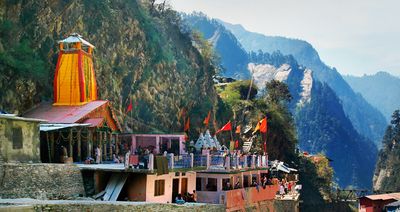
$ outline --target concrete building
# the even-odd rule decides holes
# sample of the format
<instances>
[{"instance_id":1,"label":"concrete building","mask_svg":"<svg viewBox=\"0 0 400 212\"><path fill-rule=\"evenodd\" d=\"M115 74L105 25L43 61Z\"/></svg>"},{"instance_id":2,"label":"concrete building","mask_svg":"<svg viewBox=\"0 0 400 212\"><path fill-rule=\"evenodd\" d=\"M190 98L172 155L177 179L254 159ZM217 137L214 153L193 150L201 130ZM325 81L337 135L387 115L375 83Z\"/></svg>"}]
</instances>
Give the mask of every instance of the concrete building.
<instances>
[{"instance_id":1,"label":"concrete building","mask_svg":"<svg viewBox=\"0 0 400 212\"><path fill-rule=\"evenodd\" d=\"M379 212L383 211L384 207L389 204L400 200L400 193L387 193L389 194L384 194L370 195L359 198L359 211L362 212Z\"/></svg>"},{"instance_id":2,"label":"concrete building","mask_svg":"<svg viewBox=\"0 0 400 212\"><path fill-rule=\"evenodd\" d=\"M0 160L7 162L40 162L40 150L39 127L40 123L45 121L40 119L24 118L13 115L5 114L0 114Z\"/></svg>"}]
</instances>

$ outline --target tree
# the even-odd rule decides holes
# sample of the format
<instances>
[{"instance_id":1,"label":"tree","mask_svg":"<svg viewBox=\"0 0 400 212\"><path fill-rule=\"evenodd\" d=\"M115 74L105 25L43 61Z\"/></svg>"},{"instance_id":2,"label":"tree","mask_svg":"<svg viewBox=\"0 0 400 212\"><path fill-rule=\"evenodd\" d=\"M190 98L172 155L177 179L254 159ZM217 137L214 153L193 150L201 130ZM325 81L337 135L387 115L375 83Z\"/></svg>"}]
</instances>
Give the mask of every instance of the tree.
<instances>
[{"instance_id":1,"label":"tree","mask_svg":"<svg viewBox=\"0 0 400 212\"><path fill-rule=\"evenodd\" d=\"M273 103L276 104L285 104L291 100L292 98L288 87L287 84L284 83L277 80L273 80L267 83L266 82L266 87L267 91L266 98L267 102Z\"/></svg>"}]
</instances>

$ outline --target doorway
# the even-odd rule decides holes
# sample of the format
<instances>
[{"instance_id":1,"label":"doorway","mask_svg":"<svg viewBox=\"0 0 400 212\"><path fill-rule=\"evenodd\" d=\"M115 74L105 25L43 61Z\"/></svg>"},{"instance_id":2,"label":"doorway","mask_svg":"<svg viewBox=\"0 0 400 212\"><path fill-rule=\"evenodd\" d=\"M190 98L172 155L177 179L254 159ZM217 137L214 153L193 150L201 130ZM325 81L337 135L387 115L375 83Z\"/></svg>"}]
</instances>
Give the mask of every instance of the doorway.
<instances>
[{"instance_id":1,"label":"doorway","mask_svg":"<svg viewBox=\"0 0 400 212\"><path fill-rule=\"evenodd\" d=\"M172 192L172 201L170 202L175 203L175 199L178 195L179 191L179 179L173 179Z\"/></svg>"},{"instance_id":2,"label":"doorway","mask_svg":"<svg viewBox=\"0 0 400 212\"><path fill-rule=\"evenodd\" d=\"M182 178L181 185L181 193L182 195L188 192L187 187L188 182L188 178Z\"/></svg>"}]
</instances>

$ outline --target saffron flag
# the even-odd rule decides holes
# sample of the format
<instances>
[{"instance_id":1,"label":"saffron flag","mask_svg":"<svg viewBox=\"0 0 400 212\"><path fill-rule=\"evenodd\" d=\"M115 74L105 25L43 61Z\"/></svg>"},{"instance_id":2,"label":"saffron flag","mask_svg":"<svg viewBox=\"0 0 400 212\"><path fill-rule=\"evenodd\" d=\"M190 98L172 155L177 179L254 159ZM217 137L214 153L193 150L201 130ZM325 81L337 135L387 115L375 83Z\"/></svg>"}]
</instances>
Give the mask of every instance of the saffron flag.
<instances>
[{"instance_id":1,"label":"saffron flag","mask_svg":"<svg viewBox=\"0 0 400 212\"><path fill-rule=\"evenodd\" d=\"M184 132L185 130L185 132L189 130L190 126L190 120L188 116L186 123L185 121Z\"/></svg>"},{"instance_id":2,"label":"saffron flag","mask_svg":"<svg viewBox=\"0 0 400 212\"><path fill-rule=\"evenodd\" d=\"M204 119L203 124L207 126L209 125L209 121L211 116L211 111L209 111L207 117Z\"/></svg>"},{"instance_id":3,"label":"saffron flag","mask_svg":"<svg viewBox=\"0 0 400 212\"><path fill-rule=\"evenodd\" d=\"M262 133L266 133L267 131L267 119L265 116L265 118L261 120L260 127L260 132Z\"/></svg>"},{"instance_id":4,"label":"saffron flag","mask_svg":"<svg viewBox=\"0 0 400 212\"><path fill-rule=\"evenodd\" d=\"M257 131L260 131L262 133L266 133L267 131L267 118L263 118L265 119L260 120L257 124L253 132L254 135Z\"/></svg>"},{"instance_id":5,"label":"saffron flag","mask_svg":"<svg viewBox=\"0 0 400 212\"><path fill-rule=\"evenodd\" d=\"M130 112L131 110L132 112L133 107L132 100L130 100L130 104L128 106L126 110L126 113Z\"/></svg>"},{"instance_id":6,"label":"saffron flag","mask_svg":"<svg viewBox=\"0 0 400 212\"><path fill-rule=\"evenodd\" d=\"M242 133L241 132L241 127L239 124L236 128L236 129L235 133L238 134Z\"/></svg>"},{"instance_id":7,"label":"saffron flag","mask_svg":"<svg viewBox=\"0 0 400 212\"><path fill-rule=\"evenodd\" d=\"M222 131L227 131L232 130L231 122L230 121L226 124L225 124L222 128L218 130L215 134L217 134Z\"/></svg>"}]
</instances>

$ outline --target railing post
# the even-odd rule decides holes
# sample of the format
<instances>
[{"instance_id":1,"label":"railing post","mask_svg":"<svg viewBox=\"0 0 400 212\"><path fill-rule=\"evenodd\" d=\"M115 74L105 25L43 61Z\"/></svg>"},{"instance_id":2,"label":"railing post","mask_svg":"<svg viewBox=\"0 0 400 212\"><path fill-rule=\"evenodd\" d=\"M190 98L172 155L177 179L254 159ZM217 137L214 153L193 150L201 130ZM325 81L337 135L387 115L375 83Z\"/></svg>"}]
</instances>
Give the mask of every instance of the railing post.
<instances>
[{"instance_id":1,"label":"railing post","mask_svg":"<svg viewBox=\"0 0 400 212\"><path fill-rule=\"evenodd\" d=\"M239 169L240 167L240 156L238 155L236 155L236 169Z\"/></svg>"},{"instance_id":2,"label":"railing post","mask_svg":"<svg viewBox=\"0 0 400 212\"><path fill-rule=\"evenodd\" d=\"M255 162L256 158L254 157L256 157L253 153L251 163L251 168L255 168L255 164L256 160Z\"/></svg>"},{"instance_id":3,"label":"railing post","mask_svg":"<svg viewBox=\"0 0 400 212\"><path fill-rule=\"evenodd\" d=\"M188 154L190 155L190 161L191 159L190 163L190 167L193 168L194 166L194 154L192 153Z\"/></svg>"},{"instance_id":4,"label":"railing post","mask_svg":"<svg viewBox=\"0 0 400 212\"><path fill-rule=\"evenodd\" d=\"M247 168L248 167L247 160L247 155L244 155L243 158L244 159L243 168Z\"/></svg>"},{"instance_id":5,"label":"railing post","mask_svg":"<svg viewBox=\"0 0 400 212\"><path fill-rule=\"evenodd\" d=\"M269 158L267 153L266 156L266 167L269 168L269 162L268 164L269 160L268 162Z\"/></svg>"},{"instance_id":6,"label":"railing post","mask_svg":"<svg viewBox=\"0 0 400 212\"><path fill-rule=\"evenodd\" d=\"M174 167L174 154L172 153L169 154L171 163L171 169L175 168Z\"/></svg>"},{"instance_id":7,"label":"railing post","mask_svg":"<svg viewBox=\"0 0 400 212\"><path fill-rule=\"evenodd\" d=\"M230 166L230 156L226 156L225 159L225 166L228 171L229 171L231 167Z\"/></svg>"},{"instance_id":8,"label":"railing post","mask_svg":"<svg viewBox=\"0 0 400 212\"><path fill-rule=\"evenodd\" d=\"M206 155L206 168L209 169L210 168L211 160L210 155L208 152Z\"/></svg>"},{"instance_id":9,"label":"railing post","mask_svg":"<svg viewBox=\"0 0 400 212\"><path fill-rule=\"evenodd\" d=\"M154 170L154 155L153 154L149 154L148 168L150 171Z\"/></svg>"}]
</instances>

